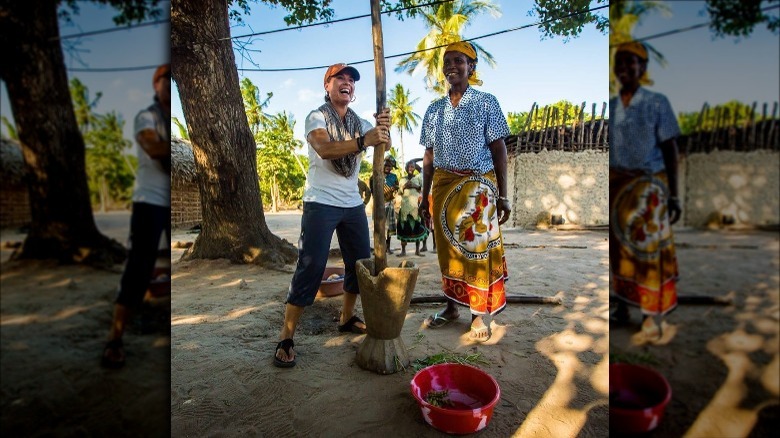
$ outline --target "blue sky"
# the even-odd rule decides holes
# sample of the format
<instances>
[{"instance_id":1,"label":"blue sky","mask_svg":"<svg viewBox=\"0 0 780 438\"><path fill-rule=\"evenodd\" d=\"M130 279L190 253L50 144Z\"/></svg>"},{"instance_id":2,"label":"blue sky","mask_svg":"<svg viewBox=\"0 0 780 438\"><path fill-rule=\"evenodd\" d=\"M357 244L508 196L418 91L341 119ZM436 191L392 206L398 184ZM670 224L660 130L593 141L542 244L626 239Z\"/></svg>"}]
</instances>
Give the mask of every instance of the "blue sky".
<instances>
[{"instance_id":1,"label":"blue sky","mask_svg":"<svg viewBox=\"0 0 780 438\"><path fill-rule=\"evenodd\" d=\"M601 103L608 100L608 38L589 26L580 37L565 43L560 38L540 40L541 34L535 27L477 40L494 57L498 66L494 70L485 63L477 65L484 85L478 89L496 95L504 113L528 111L533 103L548 104L564 99L579 103L583 101ZM284 68L322 66L342 62L349 63L373 58L370 17L328 25L288 31L256 37L251 48L262 52L252 54L252 60L262 68ZM258 86L262 95L268 92L275 93L266 112L271 113L286 111L293 114L296 120L295 135L305 144L303 133L305 116L324 102L323 68L309 71L283 72L239 72L239 78L248 77ZM502 16L496 19L489 15L478 16L462 33L466 39L535 22L536 18L528 15L533 3L529 1L499 1ZM385 56L412 51L428 32L421 18L400 20L383 15L382 19ZM422 117L429 103L437 95L424 89L424 76L395 73L394 69L402 57L386 61L387 88L388 94L397 82L411 91L410 98L419 98L413 110ZM246 18L246 26L232 28L232 36L287 27L283 20L286 10L252 3L251 15ZM358 114L372 122L376 99L373 62L355 65L362 76L356 87L356 100L351 106ZM367 0L335 0L332 4L336 19L371 13ZM405 160L422 156L418 128L411 134L403 134ZM172 115L182 119L182 111L175 86L172 97ZM236 61L239 68L255 68L237 54ZM401 140L397 131L393 130L393 145L400 150Z\"/></svg>"},{"instance_id":2,"label":"blue sky","mask_svg":"<svg viewBox=\"0 0 780 438\"><path fill-rule=\"evenodd\" d=\"M167 24L141 27L84 37L78 46L79 56L86 66L81 65L73 55L64 52L66 67L71 68L107 68L149 66L154 66L169 62L169 45L170 37L169 28ZM135 115L153 102L154 92L152 85L153 68L148 70L109 73L83 72L68 72L68 80L76 77L88 87L92 97L99 91L104 93L94 112L102 114L112 111L120 113L125 121L124 132L125 138L130 140L134 138L132 130ZM114 8L96 5L91 2L79 2L79 14L73 16L71 25L60 22L60 35L66 35L105 29L116 27L111 18L118 14ZM0 88L0 113L13 121L5 83ZM161 2L160 7L165 13L166 20L170 9L170 2ZM5 128L2 128L3 135L7 135Z\"/></svg>"},{"instance_id":3,"label":"blue sky","mask_svg":"<svg viewBox=\"0 0 780 438\"><path fill-rule=\"evenodd\" d=\"M714 33L707 27L654 39L647 41L666 57L667 64L665 69L651 59L648 70L655 84L649 88L667 95L676 112L700 111L705 102L712 106L735 99L749 104L757 100L759 109L763 102L769 102L769 112L773 103L780 98L780 36L770 33L762 23L748 38L715 38ZM704 1L668 1L667 5L671 11L672 16L666 17L656 12L651 13L635 28L634 37L639 38L675 29L683 28L708 21L710 17L705 12ZM778 16L777 8L772 14Z\"/></svg>"}]
</instances>

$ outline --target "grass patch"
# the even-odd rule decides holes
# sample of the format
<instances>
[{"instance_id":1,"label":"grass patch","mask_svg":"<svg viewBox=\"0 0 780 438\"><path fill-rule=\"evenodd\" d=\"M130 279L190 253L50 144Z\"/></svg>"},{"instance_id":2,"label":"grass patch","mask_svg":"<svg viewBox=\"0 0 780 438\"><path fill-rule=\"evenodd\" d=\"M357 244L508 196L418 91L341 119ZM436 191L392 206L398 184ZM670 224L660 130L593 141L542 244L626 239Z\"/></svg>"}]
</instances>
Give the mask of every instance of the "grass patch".
<instances>
[{"instance_id":1,"label":"grass patch","mask_svg":"<svg viewBox=\"0 0 780 438\"><path fill-rule=\"evenodd\" d=\"M411 350L415 348L421 344L423 339L425 338L425 337L424 333L419 332L415 334L415 336L414 340L412 344L407 350Z\"/></svg>"},{"instance_id":2,"label":"grass patch","mask_svg":"<svg viewBox=\"0 0 780 438\"><path fill-rule=\"evenodd\" d=\"M491 363L486 360L482 354L478 352L469 354L464 354L448 351L413 361L411 365L416 372L426 367L443 363L454 363L477 366L480 365L488 365Z\"/></svg>"},{"instance_id":3,"label":"grass patch","mask_svg":"<svg viewBox=\"0 0 780 438\"><path fill-rule=\"evenodd\" d=\"M648 352L638 353L621 352L619 353L609 353L609 363L621 363L645 365L657 366L662 365L660 361Z\"/></svg>"}]
</instances>

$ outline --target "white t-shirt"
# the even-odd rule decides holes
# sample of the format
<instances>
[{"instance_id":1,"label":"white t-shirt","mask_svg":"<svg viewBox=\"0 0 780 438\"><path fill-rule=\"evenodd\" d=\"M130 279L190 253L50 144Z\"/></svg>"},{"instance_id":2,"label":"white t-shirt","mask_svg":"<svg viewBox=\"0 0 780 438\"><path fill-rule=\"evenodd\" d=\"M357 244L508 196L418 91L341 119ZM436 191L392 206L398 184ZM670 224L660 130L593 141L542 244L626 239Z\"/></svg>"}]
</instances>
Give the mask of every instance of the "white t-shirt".
<instances>
[{"instance_id":1,"label":"white t-shirt","mask_svg":"<svg viewBox=\"0 0 780 438\"><path fill-rule=\"evenodd\" d=\"M357 182L358 178L358 170L349 179L336 172L330 161L321 158L310 143L308 148L309 158L309 166L303 201L312 202L338 207L349 208L363 205L363 201L359 193ZM326 124L324 116L320 110L311 111L305 121L305 135L308 139L308 134L312 131L319 128L326 129ZM363 133L373 128L370 122L360 118Z\"/></svg>"},{"instance_id":2,"label":"white t-shirt","mask_svg":"<svg viewBox=\"0 0 780 438\"><path fill-rule=\"evenodd\" d=\"M140 145L136 145L137 149L138 165L133 195L133 202L143 203L166 207L170 207L171 203L170 198L170 176L163 168L159 161L151 158ZM157 122L152 112L149 109L139 112L135 119L134 128L134 134L137 136L140 131L148 129L154 130L158 132Z\"/></svg>"}]
</instances>

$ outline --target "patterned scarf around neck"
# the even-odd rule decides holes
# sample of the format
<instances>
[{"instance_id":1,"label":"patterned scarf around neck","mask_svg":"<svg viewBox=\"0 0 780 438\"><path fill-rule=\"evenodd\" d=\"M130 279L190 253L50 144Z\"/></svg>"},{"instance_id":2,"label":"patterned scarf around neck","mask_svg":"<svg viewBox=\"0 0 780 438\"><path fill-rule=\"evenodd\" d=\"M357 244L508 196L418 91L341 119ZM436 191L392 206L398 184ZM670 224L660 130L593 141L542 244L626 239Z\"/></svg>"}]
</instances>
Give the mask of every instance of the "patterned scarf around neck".
<instances>
[{"instance_id":1,"label":"patterned scarf around neck","mask_svg":"<svg viewBox=\"0 0 780 438\"><path fill-rule=\"evenodd\" d=\"M362 125L359 118L355 112L348 108L346 114L344 123L342 123L341 118L330 103L327 102L318 108L324 116L327 131L331 141L343 141L353 139L362 135ZM348 178L355 174L358 167L359 159L359 152L355 152L340 158L329 160L335 168L336 172L345 177Z\"/></svg>"}]
</instances>

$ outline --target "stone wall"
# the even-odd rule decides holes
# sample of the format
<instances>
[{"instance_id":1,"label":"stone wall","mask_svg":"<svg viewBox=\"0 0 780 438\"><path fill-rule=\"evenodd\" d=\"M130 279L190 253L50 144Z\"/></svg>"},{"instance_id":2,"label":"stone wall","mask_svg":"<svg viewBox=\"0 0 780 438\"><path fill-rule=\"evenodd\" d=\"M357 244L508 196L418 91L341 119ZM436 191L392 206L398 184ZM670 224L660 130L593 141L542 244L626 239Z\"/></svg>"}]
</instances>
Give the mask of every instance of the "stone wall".
<instances>
[{"instance_id":1,"label":"stone wall","mask_svg":"<svg viewBox=\"0 0 780 438\"><path fill-rule=\"evenodd\" d=\"M681 161L680 173L682 182L680 192L684 197L684 224L688 226L700 227L717 222L725 215L732 217L737 225L763 225L780 223L780 151L757 150L749 152L715 151L708 153L693 153Z\"/></svg>"},{"instance_id":2,"label":"stone wall","mask_svg":"<svg viewBox=\"0 0 780 438\"><path fill-rule=\"evenodd\" d=\"M513 210L508 225L512 227L533 228L539 225L549 224L551 215L562 215L566 224L585 225L607 225L609 220L608 213L609 189L608 184L608 152L587 151L577 152L548 151L544 150L538 153L522 153L511 155L508 160L508 193L512 194Z\"/></svg>"}]
</instances>

